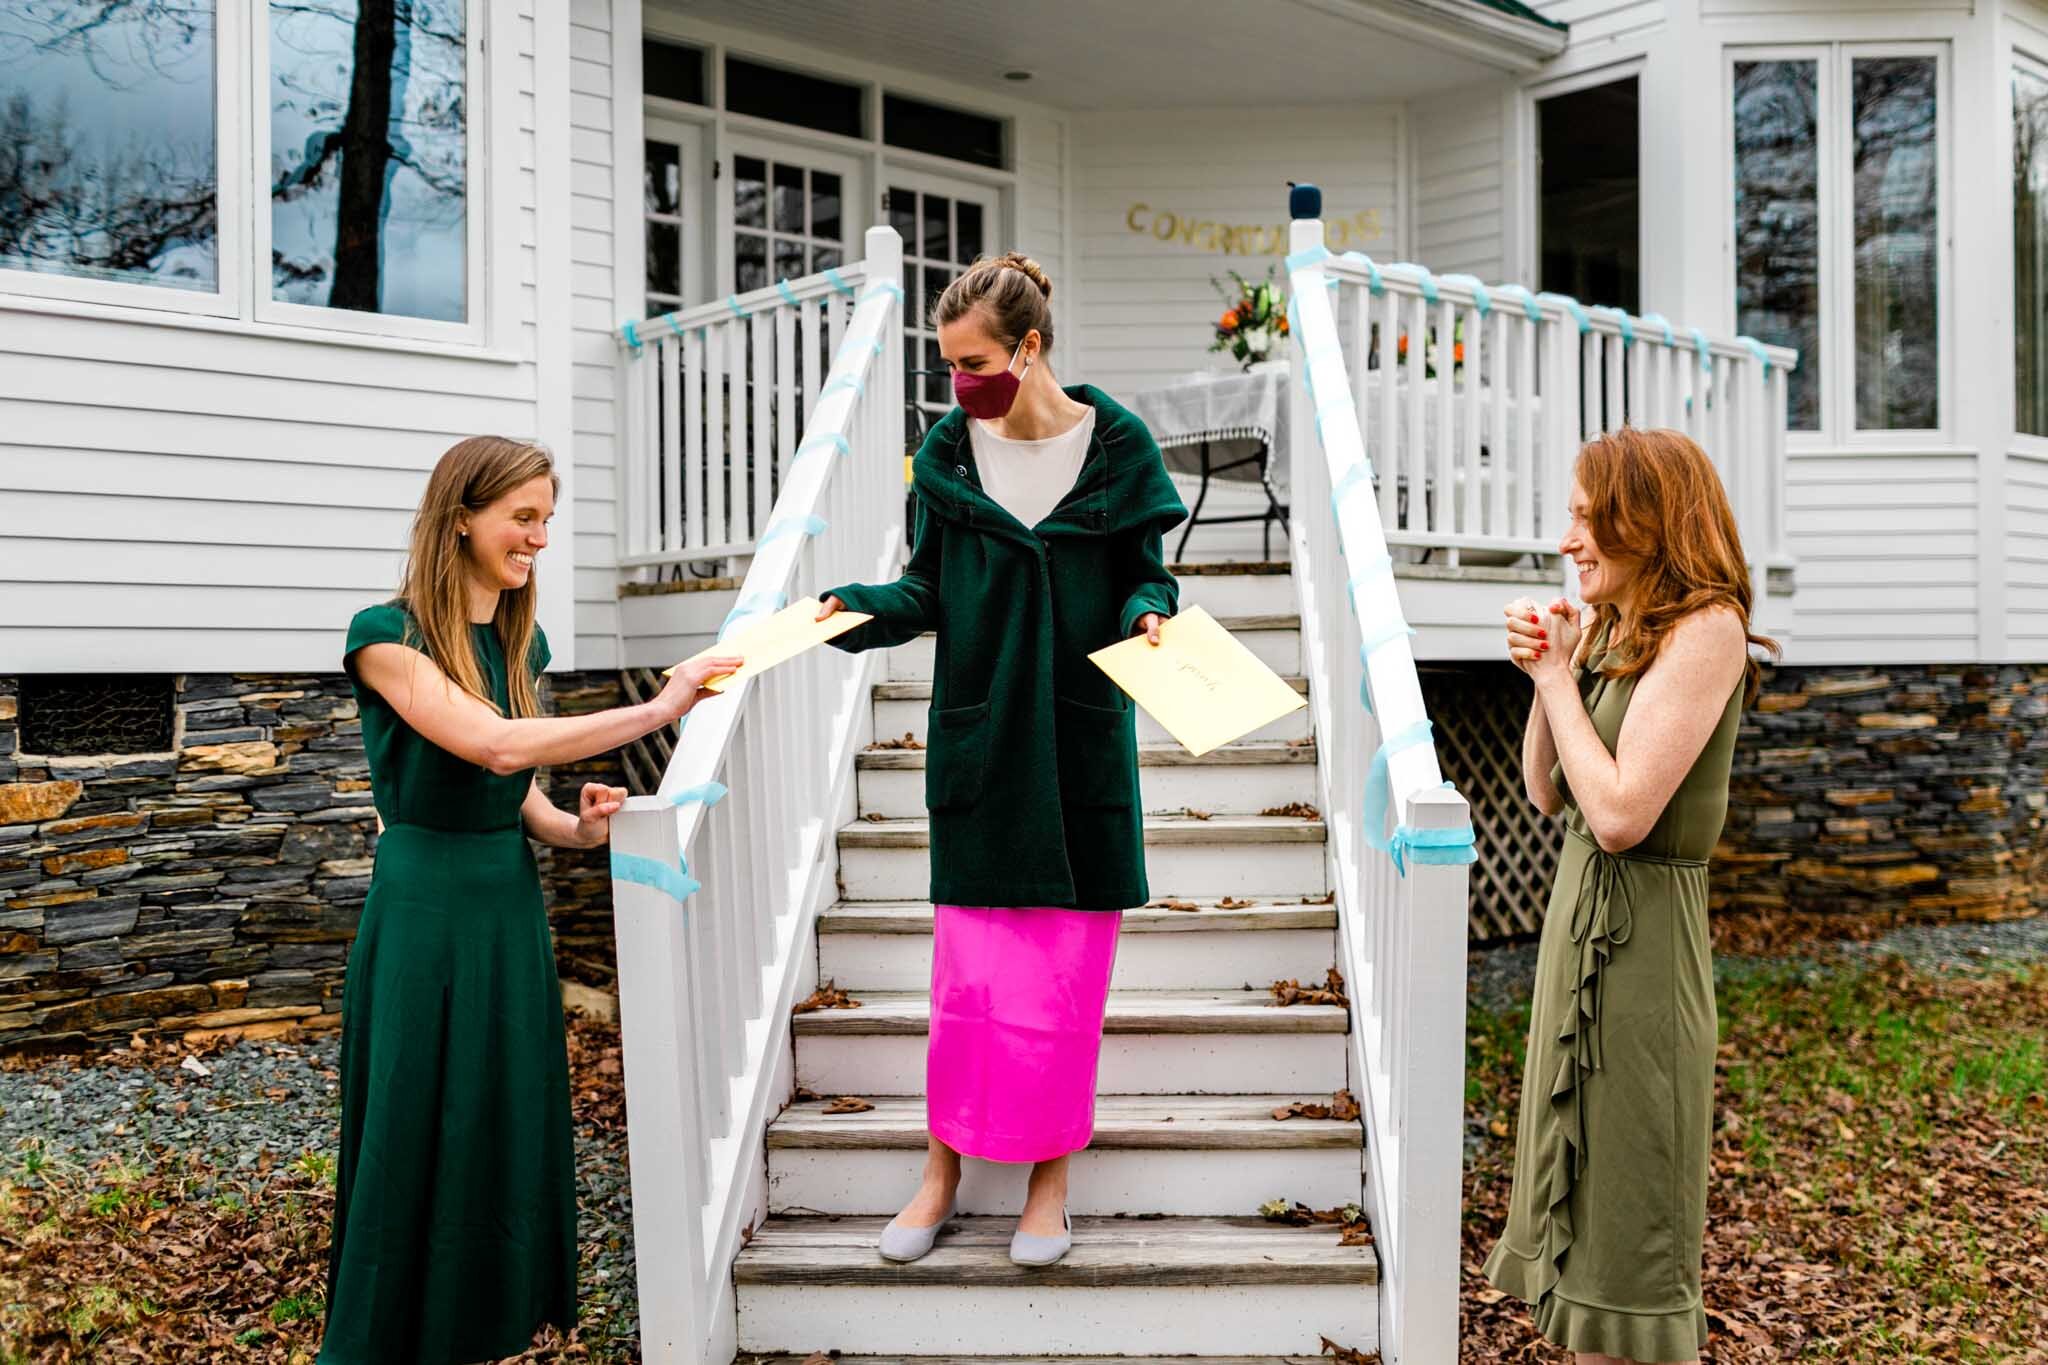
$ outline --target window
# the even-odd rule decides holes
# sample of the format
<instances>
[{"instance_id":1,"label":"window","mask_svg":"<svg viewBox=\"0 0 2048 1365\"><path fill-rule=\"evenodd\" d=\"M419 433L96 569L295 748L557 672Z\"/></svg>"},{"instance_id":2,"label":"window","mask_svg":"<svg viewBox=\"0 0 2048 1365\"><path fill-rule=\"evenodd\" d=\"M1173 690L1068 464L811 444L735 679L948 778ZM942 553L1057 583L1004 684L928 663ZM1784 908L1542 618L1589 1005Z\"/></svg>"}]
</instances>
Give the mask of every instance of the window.
<instances>
[{"instance_id":1,"label":"window","mask_svg":"<svg viewBox=\"0 0 2048 1365\"><path fill-rule=\"evenodd\" d=\"M700 105L707 104L705 55L701 49L653 39L642 39L643 88L647 95Z\"/></svg>"},{"instance_id":2,"label":"window","mask_svg":"<svg viewBox=\"0 0 2048 1365\"><path fill-rule=\"evenodd\" d=\"M1537 105L1540 201L1540 288L1572 295L1584 302L1637 311L1640 305L1638 80L1633 76L1539 100Z\"/></svg>"},{"instance_id":3,"label":"window","mask_svg":"<svg viewBox=\"0 0 2048 1365\"><path fill-rule=\"evenodd\" d=\"M1004 166L1004 128L1000 120L941 107L892 93L885 93L883 100L884 143L995 169Z\"/></svg>"},{"instance_id":4,"label":"window","mask_svg":"<svg viewBox=\"0 0 2048 1365\"><path fill-rule=\"evenodd\" d=\"M1732 66L1734 285L1738 330L1759 340L1798 348L1802 358L1789 383L1790 423L1795 430L1838 433L1928 431L1941 427L1942 310L1940 237L1945 175L1940 162L1942 65L1937 52L1836 46L1794 52L1738 55Z\"/></svg>"},{"instance_id":5,"label":"window","mask_svg":"<svg viewBox=\"0 0 2048 1365\"><path fill-rule=\"evenodd\" d=\"M856 138L865 137L861 87L728 56L725 62L725 107L729 112L762 118Z\"/></svg>"},{"instance_id":6,"label":"window","mask_svg":"<svg viewBox=\"0 0 2048 1365\"><path fill-rule=\"evenodd\" d=\"M740 294L763 287L778 279L793 279L844 263L846 246L842 206L843 175L796 161L741 154L733 157L734 287Z\"/></svg>"},{"instance_id":7,"label":"window","mask_svg":"<svg viewBox=\"0 0 2048 1365\"><path fill-rule=\"evenodd\" d=\"M213 0L184 0L171 7L109 5L82 0L0 5L0 68L8 73L0 103L0 268L213 294L220 284L216 26Z\"/></svg>"},{"instance_id":8,"label":"window","mask_svg":"<svg viewBox=\"0 0 2048 1365\"><path fill-rule=\"evenodd\" d=\"M2014 132L2014 214L2016 354L2016 421L2019 432L2048 437L2048 79L2024 65L2013 74Z\"/></svg>"},{"instance_id":9,"label":"window","mask_svg":"<svg viewBox=\"0 0 2048 1365\"><path fill-rule=\"evenodd\" d=\"M1734 93L1736 192L1735 230L1737 329L1763 342L1797 348L1801 359L1788 378L1789 427L1794 430L1818 430L1821 381L1819 227L1818 63L1808 60L1737 62Z\"/></svg>"},{"instance_id":10,"label":"window","mask_svg":"<svg viewBox=\"0 0 2048 1365\"><path fill-rule=\"evenodd\" d=\"M282 302L454 322L468 318L468 46L464 0L274 0L270 3L271 297Z\"/></svg>"}]
</instances>

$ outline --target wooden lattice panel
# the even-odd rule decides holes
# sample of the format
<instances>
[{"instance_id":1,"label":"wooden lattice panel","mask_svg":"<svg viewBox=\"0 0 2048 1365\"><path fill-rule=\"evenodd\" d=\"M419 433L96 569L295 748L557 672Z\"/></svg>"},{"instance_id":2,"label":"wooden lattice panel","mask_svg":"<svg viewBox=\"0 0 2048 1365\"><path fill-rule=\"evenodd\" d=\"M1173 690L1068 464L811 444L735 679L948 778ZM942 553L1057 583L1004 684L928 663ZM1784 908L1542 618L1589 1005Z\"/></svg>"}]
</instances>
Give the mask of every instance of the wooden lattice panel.
<instances>
[{"instance_id":1,"label":"wooden lattice panel","mask_svg":"<svg viewBox=\"0 0 2048 1365\"><path fill-rule=\"evenodd\" d=\"M1525 674L1508 663L1469 663L1452 666L1424 667L1420 676L1428 715L1433 723L1440 767L1470 804L1478 858L1470 882L1470 938L1485 941L1538 931L1556 869L1561 827L1528 802L1520 769L1520 746L1531 697L1531 685Z\"/></svg>"}]
</instances>

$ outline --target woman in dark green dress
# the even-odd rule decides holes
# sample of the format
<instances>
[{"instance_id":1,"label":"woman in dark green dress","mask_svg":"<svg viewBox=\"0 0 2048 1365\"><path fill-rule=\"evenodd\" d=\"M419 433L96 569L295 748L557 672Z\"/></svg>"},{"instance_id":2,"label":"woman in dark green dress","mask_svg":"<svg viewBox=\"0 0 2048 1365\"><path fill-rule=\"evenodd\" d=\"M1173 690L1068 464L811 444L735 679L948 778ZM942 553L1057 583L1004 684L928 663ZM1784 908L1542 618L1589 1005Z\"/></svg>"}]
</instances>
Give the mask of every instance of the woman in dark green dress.
<instances>
[{"instance_id":1,"label":"woman in dark green dress","mask_svg":"<svg viewBox=\"0 0 2048 1365\"><path fill-rule=\"evenodd\" d=\"M1696 1361L1707 1336L1701 1282L1716 1032L1705 869L1724 822L1731 760L1744 705L1760 678L1747 646L1772 643L1749 633L1752 587L1732 515L1714 468L1694 443L1677 432L1624 429L1589 442L1580 455L1561 552L1577 566L1586 620L1561 600L1544 609L1525 599L1507 607L1509 653L1537 685L1522 752L1528 795L1547 814L1565 813L1566 836L1539 943L1508 1224L1484 1268L1492 1283L1532 1304L1537 1329L1584 1364Z\"/></svg>"},{"instance_id":2,"label":"woman in dark green dress","mask_svg":"<svg viewBox=\"0 0 2048 1365\"><path fill-rule=\"evenodd\" d=\"M575 1324L577 1250L571 1119L562 1009L549 929L529 838L565 848L601 845L626 792L597 783L584 785L576 815L557 809L535 785L536 768L599 754L678 720L702 695L703 678L739 666L735 657L681 667L654 701L574 718L540 717L536 681L550 654L535 618L534 557L546 544L558 483L546 450L502 437L475 437L457 444L437 462L415 520L404 581L395 600L361 610L350 623L344 658L357 697L380 827L373 875L345 978L341 1068L342 1126L322 1365L451 1365L522 1353L542 1323Z\"/></svg>"}]
</instances>

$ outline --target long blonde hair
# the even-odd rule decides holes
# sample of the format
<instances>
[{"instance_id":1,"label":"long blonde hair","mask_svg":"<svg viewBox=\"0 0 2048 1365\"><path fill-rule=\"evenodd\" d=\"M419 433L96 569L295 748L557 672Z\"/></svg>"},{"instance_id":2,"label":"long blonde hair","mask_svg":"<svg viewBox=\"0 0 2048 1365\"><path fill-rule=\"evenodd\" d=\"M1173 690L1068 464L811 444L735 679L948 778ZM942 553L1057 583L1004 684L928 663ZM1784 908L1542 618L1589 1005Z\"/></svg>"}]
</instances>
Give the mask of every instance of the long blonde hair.
<instances>
[{"instance_id":1,"label":"long blonde hair","mask_svg":"<svg viewBox=\"0 0 2048 1365\"><path fill-rule=\"evenodd\" d=\"M1629 565L1635 575L1629 638L1624 649L1609 655L1601 671L1613 679L1641 675L1655 659L1665 638L1680 619L1709 606L1724 605L1737 612L1749 643L1777 653L1777 643L1750 630L1754 597L1736 523L1718 474L1700 446L1677 430L1624 427L1597 437L1582 447L1574 473L1587 499L1587 520L1602 553ZM1597 604L1595 630L1605 629L1612 644L1624 621L1615 603ZM1753 702L1760 688L1761 668L1752 656L1745 663L1745 698Z\"/></svg>"},{"instance_id":2,"label":"long blonde hair","mask_svg":"<svg viewBox=\"0 0 2048 1365\"><path fill-rule=\"evenodd\" d=\"M461 512L475 513L530 480L546 475L558 496L560 485L549 451L537 445L500 436L476 436L462 440L445 452L433 469L412 525L409 553L398 594L422 637L419 642L454 684L498 710L470 637L468 574L462 546ZM535 630L537 579L531 571L523 587L500 591L492 624L505 656L511 716L528 717L540 714L538 692L528 656Z\"/></svg>"}]
</instances>

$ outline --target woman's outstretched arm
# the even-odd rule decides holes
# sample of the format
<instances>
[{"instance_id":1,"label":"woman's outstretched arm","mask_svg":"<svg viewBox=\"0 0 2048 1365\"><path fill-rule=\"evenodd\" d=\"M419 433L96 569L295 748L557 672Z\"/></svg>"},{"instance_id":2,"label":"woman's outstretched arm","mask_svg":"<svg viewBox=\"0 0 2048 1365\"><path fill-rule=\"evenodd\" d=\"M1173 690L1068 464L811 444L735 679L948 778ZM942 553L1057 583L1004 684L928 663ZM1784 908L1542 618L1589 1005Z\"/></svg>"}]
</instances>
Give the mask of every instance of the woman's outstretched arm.
<instances>
[{"instance_id":1,"label":"woman's outstretched arm","mask_svg":"<svg viewBox=\"0 0 2048 1365\"><path fill-rule=\"evenodd\" d=\"M1697 612L1678 622L1666 636L1655 660L1638 681L1613 753L1609 753L1586 710L1567 660L1553 650L1539 657L1531 671L1568 784L1600 847L1620 853L1640 842L1654 826L1717 727L1731 692L1740 683L1747 659L1746 634L1734 610L1718 606Z\"/></svg>"},{"instance_id":2,"label":"woman's outstretched arm","mask_svg":"<svg viewBox=\"0 0 2048 1365\"><path fill-rule=\"evenodd\" d=\"M506 718L486 703L456 686L427 654L392 641L361 646L349 659L361 680L385 699L415 731L445 750L502 776L533 767L571 762L613 749L677 721L701 700L715 695L702 687L705 679L737 670L742 661L736 657L711 657L679 666L659 695L646 702L575 717Z\"/></svg>"}]
</instances>

